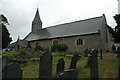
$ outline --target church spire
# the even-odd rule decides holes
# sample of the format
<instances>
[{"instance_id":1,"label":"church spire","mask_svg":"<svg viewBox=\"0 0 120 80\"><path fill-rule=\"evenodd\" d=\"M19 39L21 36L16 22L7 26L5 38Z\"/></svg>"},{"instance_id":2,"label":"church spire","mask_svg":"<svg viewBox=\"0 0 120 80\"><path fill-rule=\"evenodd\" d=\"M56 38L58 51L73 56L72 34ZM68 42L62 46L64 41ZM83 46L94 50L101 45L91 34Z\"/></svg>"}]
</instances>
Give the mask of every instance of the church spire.
<instances>
[{"instance_id":1,"label":"church spire","mask_svg":"<svg viewBox=\"0 0 120 80\"><path fill-rule=\"evenodd\" d=\"M32 32L36 33L38 30L42 29L42 22L40 18L39 11L38 7L34 18L32 22Z\"/></svg>"},{"instance_id":2,"label":"church spire","mask_svg":"<svg viewBox=\"0 0 120 80\"><path fill-rule=\"evenodd\" d=\"M38 7L34 18L33 20L33 24L35 22L41 21L39 22L42 22L40 18L39 11Z\"/></svg>"}]
</instances>

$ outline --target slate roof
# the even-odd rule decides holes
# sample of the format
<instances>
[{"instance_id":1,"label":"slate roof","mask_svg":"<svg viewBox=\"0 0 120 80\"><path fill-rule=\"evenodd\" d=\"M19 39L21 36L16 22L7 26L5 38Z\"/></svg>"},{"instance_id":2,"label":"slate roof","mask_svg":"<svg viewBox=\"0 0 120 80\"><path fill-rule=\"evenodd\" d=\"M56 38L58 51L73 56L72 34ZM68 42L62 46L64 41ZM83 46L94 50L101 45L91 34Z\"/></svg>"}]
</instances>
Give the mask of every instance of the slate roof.
<instances>
[{"instance_id":1,"label":"slate roof","mask_svg":"<svg viewBox=\"0 0 120 80\"><path fill-rule=\"evenodd\" d=\"M26 48L31 46L28 45L28 41L26 40L20 40L18 44L19 44L19 46Z\"/></svg>"},{"instance_id":2,"label":"slate roof","mask_svg":"<svg viewBox=\"0 0 120 80\"><path fill-rule=\"evenodd\" d=\"M88 19L78 21L62 24L53 26L45 28L42 28L44 29L38 31L36 34L31 32L23 39L26 40L30 41L37 40L48 39L62 37L66 37L80 35L90 34L95 33L99 33L98 29L99 31L102 25L102 22L105 17L104 15L102 16L96 17Z\"/></svg>"}]
</instances>

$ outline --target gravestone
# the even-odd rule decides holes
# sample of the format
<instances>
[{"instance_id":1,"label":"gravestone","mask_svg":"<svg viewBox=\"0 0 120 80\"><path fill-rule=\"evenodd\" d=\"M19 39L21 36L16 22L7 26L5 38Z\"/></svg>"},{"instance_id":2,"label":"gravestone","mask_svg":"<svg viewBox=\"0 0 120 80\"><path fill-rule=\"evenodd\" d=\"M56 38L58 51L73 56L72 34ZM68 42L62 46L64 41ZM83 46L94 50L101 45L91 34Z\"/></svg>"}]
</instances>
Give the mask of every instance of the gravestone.
<instances>
[{"instance_id":1,"label":"gravestone","mask_svg":"<svg viewBox=\"0 0 120 80\"><path fill-rule=\"evenodd\" d=\"M2 58L2 70L4 70L8 64L9 60L8 62L8 57L4 56Z\"/></svg>"},{"instance_id":2,"label":"gravestone","mask_svg":"<svg viewBox=\"0 0 120 80\"><path fill-rule=\"evenodd\" d=\"M3 79L8 79L13 78L19 80L23 79L22 78L22 71L17 64L11 64L9 65L8 65L4 71L5 74L4 75Z\"/></svg>"},{"instance_id":3,"label":"gravestone","mask_svg":"<svg viewBox=\"0 0 120 80\"><path fill-rule=\"evenodd\" d=\"M85 49L84 54L85 57L88 57L89 52L90 53L89 49Z\"/></svg>"},{"instance_id":4,"label":"gravestone","mask_svg":"<svg viewBox=\"0 0 120 80\"><path fill-rule=\"evenodd\" d=\"M71 63L69 69L75 69L77 64L78 58L79 60L79 55L74 55L72 58Z\"/></svg>"},{"instance_id":5,"label":"gravestone","mask_svg":"<svg viewBox=\"0 0 120 80\"><path fill-rule=\"evenodd\" d=\"M0 80L2 79L2 57L0 55ZM0 54L1 54L1 53L0 52Z\"/></svg>"},{"instance_id":6,"label":"gravestone","mask_svg":"<svg viewBox=\"0 0 120 80\"><path fill-rule=\"evenodd\" d=\"M120 48L117 49L118 62L118 79L120 80Z\"/></svg>"},{"instance_id":7,"label":"gravestone","mask_svg":"<svg viewBox=\"0 0 120 80\"><path fill-rule=\"evenodd\" d=\"M39 73L39 78L48 78L52 76L52 58L51 51L50 50L46 50L40 58L40 62Z\"/></svg>"},{"instance_id":8,"label":"gravestone","mask_svg":"<svg viewBox=\"0 0 120 80\"><path fill-rule=\"evenodd\" d=\"M98 56L97 58L98 51L95 49L94 48L91 52L91 58L90 71L91 79L96 78L94 79L98 79L98 58L97 60Z\"/></svg>"},{"instance_id":9,"label":"gravestone","mask_svg":"<svg viewBox=\"0 0 120 80\"><path fill-rule=\"evenodd\" d=\"M78 76L78 73L74 70L76 69L68 69L70 70L66 70L58 75L57 78L57 80L65 80L63 79L68 80L66 79L71 80L77 80Z\"/></svg>"},{"instance_id":10,"label":"gravestone","mask_svg":"<svg viewBox=\"0 0 120 80\"><path fill-rule=\"evenodd\" d=\"M86 67L90 67L91 63L91 53L89 53L88 56Z\"/></svg>"},{"instance_id":11,"label":"gravestone","mask_svg":"<svg viewBox=\"0 0 120 80\"><path fill-rule=\"evenodd\" d=\"M60 58L58 61L56 71L58 73L64 71L64 65L65 63L63 58Z\"/></svg>"},{"instance_id":12,"label":"gravestone","mask_svg":"<svg viewBox=\"0 0 120 80\"><path fill-rule=\"evenodd\" d=\"M102 49L101 51L100 49L100 59L103 59L102 55L103 53Z\"/></svg>"}]
</instances>

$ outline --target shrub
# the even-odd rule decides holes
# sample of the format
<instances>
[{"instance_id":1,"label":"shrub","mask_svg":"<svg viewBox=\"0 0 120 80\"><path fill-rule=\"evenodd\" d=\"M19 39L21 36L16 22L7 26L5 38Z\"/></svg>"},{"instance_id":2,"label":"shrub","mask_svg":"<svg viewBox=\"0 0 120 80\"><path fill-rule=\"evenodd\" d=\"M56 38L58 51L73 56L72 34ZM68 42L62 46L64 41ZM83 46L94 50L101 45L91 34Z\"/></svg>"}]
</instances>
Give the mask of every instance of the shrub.
<instances>
[{"instance_id":1,"label":"shrub","mask_svg":"<svg viewBox=\"0 0 120 80\"><path fill-rule=\"evenodd\" d=\"M112 50L116 50L116 48L114 44L112 46Z\"/></svg>"},{"instance_id":2,"label":"shrub","mask_svg":"<svg viewBox=\"0 0 120 80\"><path fill-rule=\"evenodd\" d=\"M53 52L58 51L66 51L68 47L66 44L61 44L57 43L59 44L53 44L51 47L51 49Z\"/></svg>"},{"instance_id":3,"label":"shrub","mask_svg":"<svg viewBox=\"0 0 120 80\"><path fill-rule=\"evenodd\" d=\"M17 58L19 54L17 52L13 52L11 53L3 53L2 56L6 56L7 57L11 60Z\"/></svg>"},{"instance_id":4,"label":"shrub","mask_svg":"<svg viewBox=\"0 0 120 80\"><path fill-rule=\"evenodd\" d=\"M35 50L35 52L43 51L44 50L42 46L41 45L37 45L34 50Z\"/></svg>"},{"instance_id":5,"label":"shrub","mask_svg":"<svg viewBox=\"0 0 120 80\"><path fill-rule=\"evenodd\" d=\"M117 49L117 52L120 52L120 45Z\"/></svg>"}]
</instances>

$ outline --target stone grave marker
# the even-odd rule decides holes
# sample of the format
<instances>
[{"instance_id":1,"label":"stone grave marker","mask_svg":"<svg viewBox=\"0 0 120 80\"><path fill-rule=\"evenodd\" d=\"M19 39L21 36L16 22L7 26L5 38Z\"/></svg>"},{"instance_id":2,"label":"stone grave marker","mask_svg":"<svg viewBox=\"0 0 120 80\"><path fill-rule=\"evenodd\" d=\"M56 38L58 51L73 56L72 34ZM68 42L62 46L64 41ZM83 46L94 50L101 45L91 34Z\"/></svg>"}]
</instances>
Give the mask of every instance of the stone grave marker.
<instances>
[{"instance_id":1,"label":"stone grave marker","mask_svg":"<svg viewBox=\"0 0 120 80\"><path fill-rule=\"evenodd\" d=\"M0 80L2 79L2 57L0 55Z\"/></svg>"},{"instance_id":2,"label":"stone grave marker","mask_svg":"<svg viewBox=\"0 0 120 80\"><path fill-rule=\"evenodd\" d=\"M89 52L90 53L89 49L85 49L84 54L85 57L88 57Z\"/></svg>"},{"instance_id":3,"label":"stone grave marker","mask_svg":"<svg viewBox=\"0 0 120 80\"><path fill-rule=\"evenodd\" d=\"M78 58L79 60L79 55L74 55L72 58L71 63L69 69L75 69L77 64Z\"/></svg>"},{"instance_id":4,"label":"stone grave marker","mask_svg":"<svg viewBox=\"0 0 120 80\"><path fill-rule=\"evenodd\" d=\"M44 55L40 56L40 61L39 74L39 78L48 78L52 76L52 58L51 51L50 50L46 50L43 54Z\"/></svg>"},{"instance_id":5,"label":"stone grave marker","mask_svg":"<svg viewBox=\"0 0 120 80\"><path fill-rule=\"evenodd\" d=\"M95 49L94 48L91 52L91 60L90 69L90 73L92 80L94 78L98 79L98 56L97 58L98 51Z\"/></svg>"},{"instance_id":6,"label":"stone grave marker","mask_svg":"<svg viewBox=\"0 0 120 80\"><path fill-rule=\"evenodd\" d=\"M85 67L90 67L91 63L91 53L89 53L88 56L87 63Z\"/></svg>"},{"instance_id":7,"label":"stone grave marker","mask_svg":"<svg viewBox=\"0 0 120 80\"><path fill-rule=\"evenodd\" d=\"M72 80L77 80L78 76L78 73L74 70L76 69L68 69L70 70L66 70L58 75L57 78L57 80L65 80L63 79L67 80L65 79Z\"/></svg>"},{"instance_id":8,"label":"stone grave marker","mask_svg":"<svg viewBox=\"0 0 120 80\"><path fill-rule=\"evenodd\" d=\"M6 68L4 72L5 74L4 73L4 78L6 79L15 78L13 79L21 80L22 78L22 72L23 72L17 64L9 64Z\"/></svg>"},{"instance_id":9,"label":"stone grave marker","mask_svg":"<svg viewBox=\"0 0 120 80\"><path fill-rule=\"evenodd\" d=\"M58 61L56 71L58 73L64 71L64 65L65 63L63 58L60 58Z\"/></svg>"},{"instance_id":10,"label":"stone grave marker","mask_svg":"<svg viewBox=\"0 0 120 80\"><path fill-rule=\"evenodd\" d=\"M5 69L8 64L9 60L8 62L8 57L4 56L2 58L2 70Z\"/></svg>"},{"instance_id":11,"label":"stone grave marker","mask_svg":"<svg viewBox=\"0 0 120 80\"><path fill-rule=\"evenodd\" d=\"M102 57L103 52L104 51L100 50L100 59L103 59L103 55Z\"/></svg>"}]
</instances>

